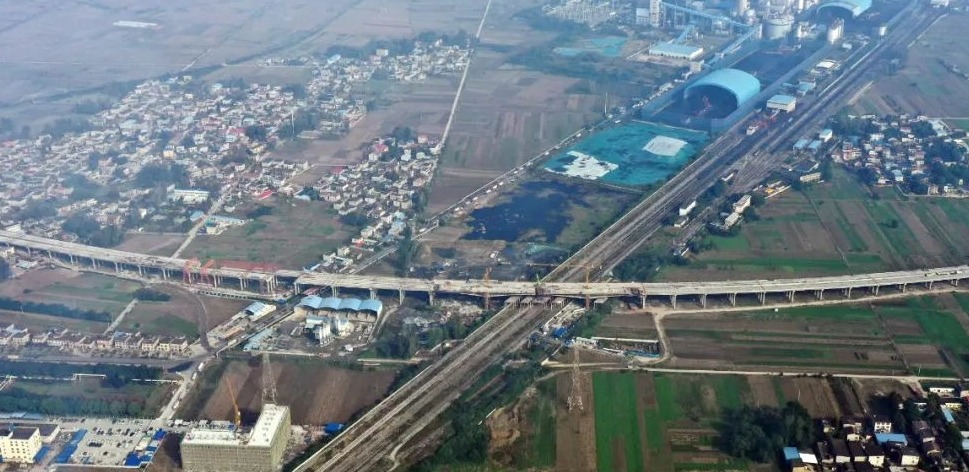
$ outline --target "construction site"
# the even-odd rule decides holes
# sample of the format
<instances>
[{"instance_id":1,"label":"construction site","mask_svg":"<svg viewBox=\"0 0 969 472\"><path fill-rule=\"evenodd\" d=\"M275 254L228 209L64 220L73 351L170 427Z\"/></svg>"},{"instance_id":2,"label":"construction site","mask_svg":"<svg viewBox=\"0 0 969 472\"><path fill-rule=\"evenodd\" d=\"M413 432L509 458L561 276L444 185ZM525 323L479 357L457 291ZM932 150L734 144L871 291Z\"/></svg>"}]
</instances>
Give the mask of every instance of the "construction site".
<instances>
[{"instance_id":1,"label":"construction site","mask_svg":"<svg viewBox=\"0 0 969 472\"><path fill-rule=\"evenodd\" d=\"M241 470L250 470L262 472L274 472L280 468L292 436L291 416L288 406L278 405L275 379L268 355L263 355L262 400L259 415L254 425L243 425L242 416L235 390L231 383L227 384L233 407L233 416L231 422L215 421L190 430L181 442L181 451L183 470L195 472L229 472Z\"/></svg>"}]
</instances>

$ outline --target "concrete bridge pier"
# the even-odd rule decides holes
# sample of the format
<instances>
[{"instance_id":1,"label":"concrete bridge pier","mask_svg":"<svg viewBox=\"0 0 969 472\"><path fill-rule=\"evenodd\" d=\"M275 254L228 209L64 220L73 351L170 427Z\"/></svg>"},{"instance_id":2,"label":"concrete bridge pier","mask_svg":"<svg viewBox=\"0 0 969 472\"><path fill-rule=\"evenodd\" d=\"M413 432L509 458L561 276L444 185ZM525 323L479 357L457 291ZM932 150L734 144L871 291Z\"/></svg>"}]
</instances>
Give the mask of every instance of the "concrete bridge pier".
<instances>
[{"instance_id":1,"label":"concrete bridge pier","mask_svg":"<svg viewBox=\"0 0 969 472\"><path fill-rule=\"evenodd\" d=\"M339 295L339 288L336 286L331 286L331 291L332 297L338 297Z\"/></svg>"},{"instance_id":2,"label":"concrete bridge pier","mask_svg":"<svg viewBox=\"0 0 969 472\"><path fill-rule=\"evenodd\" d=\"M377 297L377 290L372 288L370 288L369 291L369 295L370 299L376 299Z\"/></svg>"},{"instance_id":3,"label":"concrete bridge pier","mask_svg":"<svg viewBox=\"0 0 969 472\"><path fill-rule=\"evenodd\" d=\"M51 251L49 249L47 252L48 259L53 260L53 255Z\"/></svg>"},{"instance_id":4,"label":"concrete bridge pier","mask_svg":"<svg viewBox=\"0 0 969 472\"><path fill-rule=\"evenodd\" d=\"M139 276L144 276L144 270L142 266L140 265L137 266Z\"/></svg>"},{"instance_id":5,"label":"concrete bridge pier","mask_svg":"<svg viewBox=\"0 0 969 472\"><path fill-rule=\"evenodd\" d=\"M898 285L898 288L901 293L905 293L907 290L907 284L903 283Z\"/></svg>"},{"instance_id":6,"label":"concrete bridge pier","mask_svg":"<svg viewBox=\"0 0 969 472\"><path fill-rule=\"evenodd\" d=\"M820 301L823 301L824 299L824 290L822 289L815 291L816 298Z\"/></svg>"},{"instance_id":7,"label":"concrete bridge pier","mask_svg":"<svg viewBox=\"0 0 969 472\"><path fill-rule=\"evenodd\" d=\"M788 299L790 303L794 303L795 296L795 292L796 291L792 290L787 293Z\"/></svg>"},{"instance_id":8,"label":"concrete bridge pier","mask_svg":"<svg viewBox=\"0 0 969 472\"><path fill-rule=\"evenodd\" d=\"M116 273L121 272L121 270L120 266L118 262L114 262L114 265Z\"/></svg>"},{"instance_id":9,"label":"concrete bridge pier","mask_svg":"<svg viewBox=\"0 0 969 472\"><path fill-rule=\"evenodd\" d=\"M730 304L735 307L737 303L737 295L736 293L732 293L728 296Z\"/></svg>"},{"instance_id":10,"label":"concrete bridge pier","mask_svg":"<svg viewBox=\"0 0 969 472\"><path fill-rule=\"evenodd\" d=\"M70 262L73 265L77 264L76 263L75 257L71 254L68 254Z\"/></svg>"},{"instance_id":11,"label":"concrete bridge pier","mask_svg":"<svg viewBox=\"0 0 969 472\"><path fill-rule=\"evenodd\" d=\"M879 285L878 287L877 285L872 287L872 291L873 295L877 296L879 291Z\"/></svg>"},{"instance_id":12,"label":"concrete bridge pier","mask_svg":"<svg viewBox=\"0 0 969 472\"><path fill-rule=\"evenodd\" d=\"M848 288L843 289L844 296L848 299L852 298L851 297L851 293L852 289L851 287L846 287Z\"/></svg>"},{"instance_id":13,"label":"concrete bridge pier","mask_svg":"<svg viewBox=\"0 0 969 472\"><path fill-rule=\"evenodd\" d=\"M758 294L758 298L761 304L764 305L766 304L766 292L761 292L759 293Z\"/></svg>"},{"instance_id":14,"label":"concrete bridge pier","mask_svg":"<svg viewBox=\"0 0 969 472\"><path fill-rule=\"evenodd\" d=\"M641 308L645 310L646 308L646 295L642 295L640 296L641 302Z\"/></svg>"},{"instance_id":15,"label":"concrete bridge pier","mask_svg":"<svg viewBox=\"0 0 969 472\"><path fill-rule=\"evenodd\" d=\"M400 289L399 290L399 304L403 304L405 296L405 292L402 288Z\"/></svg>"},{"instance_id":16,"label":"concrete bridge pier","mask_svg":"<svg viewBox=\"0 0 969 472\"><path fill-rule=\"evenodd\" d=\"M931 290L933 289L934 282L933 281L929 281L928 284L928 289Z\"/></svg>"},{"instance_id":17,"label":"concrete bridge pier","mask_svg":"<svg viewBox=\"0 0 969 472\"><path fill-rule=\"evenodd\" d=\"M699 297L700 303L702 308L706 308L707 306L707 295L705 294L701 294Z\"/></svg>"},{"instance_id":18,"label":"concrete bridge pier","mask_svg":"<svg viewBox=\"0 0 969 472\"><path fill-rule=\"evenodd\" d=\"M164 280L168 280L169 276L168 274L168 270L164 268L161 269L162 279Z\"/></svg>"},{"instance_id":19,"label":"concrete bridge pier","mask_svg":"<svg viewBox=\"0 0 969 472\"><path fill-rule=\"evenodd\" d=\"M434 295L435 297L434 291L428 291L428 295L429 305L433 305L434 303Z\"/></svg>"},{"instance_id":20,"label":"concrete bridge pier","mask_svg":"<svg viewBox=\"0 0 969 472\"><path fill-rule=\"evenodd\" d=\"M98 267L98 261L93 256L91 259L92 267L95 269L99 268Z\"/></svg>"},{"instance_id":21,"label":"concrete bridge pier","mask_svg":"<svg viewBox=\"0 0 969 472\"><path fill-rule=\"evenodd\" d=\"M958 287L959 285L959 279L952 279L951 282L954 287Z\"/></svg>"},{"instance_id":22,"label":"concrete bridge pier","mask_svg":"<svg viewBox=\"0 0 969 472\"><path fill-rule=\"evenodd\" d=\"M245 277L240 277L239 281L241 290L247 290L248 288L248 281Z\"/></svg>"},{"instance_id":23,"label":"concrete bridge pier","mask_svg":"<svg viewBox=\"0 0 969 472\"><path fill-rule=\"evenodd\" d=\"M677 305L677 294L676 296L675 294L670 296L672 308L675 309L676 309Z\"/></svg>"}]
</instances>

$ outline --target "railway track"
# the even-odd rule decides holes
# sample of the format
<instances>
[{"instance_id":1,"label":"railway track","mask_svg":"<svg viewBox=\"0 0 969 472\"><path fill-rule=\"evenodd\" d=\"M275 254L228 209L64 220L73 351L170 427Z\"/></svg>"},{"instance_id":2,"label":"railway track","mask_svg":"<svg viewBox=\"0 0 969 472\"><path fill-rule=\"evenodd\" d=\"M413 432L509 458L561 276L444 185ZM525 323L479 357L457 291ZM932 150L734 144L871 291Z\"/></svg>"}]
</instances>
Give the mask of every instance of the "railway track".
<instances>
[{"instance_id":1,"label":"railway track","mask_svg":"<svg viewBox=\"0 0 969 472\"><path fill-rule=\"evenodd\" d=\"M420 373L352 425L329 446L294 470L299 471L327 470L358 471L380 470L389 466L382 463L398 440L424 428L444 411L461 393L465 384L471 383L478 374L495 360L496 356L509 350L508 340L521 340L548 316L542 307L530 307L522 311L513 307L505 307L440 360Z\"/></svg>"},{"instance_id":2,"label":"railway track","mask_svg":"<svg viewBox=\"0 0 969 472\"><path fill-rule=\"evenodd\" d=\"M707 152L674 177L662 188L644 200L549 274L551 280L579 280L587 267L594 268L590 278L602 276L635 251L653 234L662 227L662 219L680 204L695 198L715 182L711 175L747 154L753 158L747 165L756 169L745 176L753 183L767 177L777 166L772 161L778 151L789 145L794 137L803 132L810 124L822 121L835 109L843 105L860 83L860 78L872 72L868 67L886 51L897 46L907 44L937 19L938 15L926 14L916 9L913 3L906 15L895 28L902 32L877 44L847 70L831 87L790 123L774 126L784 126L779 131L757 135L745 139L730 132L714 144L715 150Z\"/></svg>"},{"instance_id":3,"label":"railway track","mask_svg":"<svg viewBox=\"0 0 969 472\"><path fill-rule=\"evenodd\" d=\"M423 371L367 413L330 444L295 469L300 472L332 470L349 471L385 470L396 466L388 461L392 451L431 424L474 380L475 376L505 353L518 347L524 337L549 316L546 309L538 307L505 307L440 360ZM662 218L679 204L698 195L714 182L716 173L748 152L765 149L769 145L780 146L797 131L794 125L779 135L754 136L752 141L732 132L717 140L706 153L675 176L662 188L647 198L547 276L546 281L580 280L586 276L586 267L594 267L594 272L589 276L600 277L633 252L660 227ZM854 67L830 96L818 100L796 121L802 126L816 119L836 102L856 77ZM896 39L879 45L855 66L863 66L885 48L901 42ZM917 19L919 27L928 23Z\"/></svg>"}]
</instances>

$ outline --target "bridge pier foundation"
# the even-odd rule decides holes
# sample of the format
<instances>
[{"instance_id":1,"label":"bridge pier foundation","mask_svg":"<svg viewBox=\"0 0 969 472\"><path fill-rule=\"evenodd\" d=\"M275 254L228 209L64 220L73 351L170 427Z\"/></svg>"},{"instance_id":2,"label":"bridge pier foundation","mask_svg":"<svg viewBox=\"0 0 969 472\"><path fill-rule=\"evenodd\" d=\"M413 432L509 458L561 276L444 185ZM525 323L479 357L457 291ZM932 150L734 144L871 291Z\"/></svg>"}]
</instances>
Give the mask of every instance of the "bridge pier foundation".
<instances>
[{"instance_id":1,"label":"bridge pier foundation","mask_svg":"<svg viewBox=\"0 0 969 472\"><path fill-rule=\"evenodd\" d=\"M705 294L701 294L699 297L700 303L702 308L707 308L707 295Z\"/></svg>"},{"instance_id":2,"label":"bridge pier foundation","mask_svg":"<svg viewBox=\"0 0 969 472\"><path fill-rule=\"evenodd\" d=\"M735 307L737 303L737 295L736 293L732 293L728 296L730 304Z\"/></svg>"},{"instance_id":3,"label":"bridge pier foundation","mask_svg":"<svg viewBox=\"0 0 969 472\"><path fill-rule=\"evenodd\" d=\"M676 309L677 305L677 297L675 294L670 296L672 308L675 309Z\"/></svg>"},{"instance_id":4,"label":"bridge pier foundation","mask_svg":"<svg viewBox=\"0 0 969 472\"><path fill-rule=\"evenodd\" d=\"M766 292L761 292L759 293L758 294L758 298L759 300L762 305L766 304Z\"/></svg>"}]
</instances>

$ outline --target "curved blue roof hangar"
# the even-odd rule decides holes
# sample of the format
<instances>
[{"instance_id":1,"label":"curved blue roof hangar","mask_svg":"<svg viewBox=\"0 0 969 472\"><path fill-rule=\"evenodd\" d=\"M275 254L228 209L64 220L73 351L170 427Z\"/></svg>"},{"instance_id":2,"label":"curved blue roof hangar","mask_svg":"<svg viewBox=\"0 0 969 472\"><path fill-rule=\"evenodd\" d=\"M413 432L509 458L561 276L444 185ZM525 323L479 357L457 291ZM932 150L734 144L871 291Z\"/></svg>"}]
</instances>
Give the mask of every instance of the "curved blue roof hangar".
<instances>
[{"instance_id":1,"label":"curved blue roof hangar","mask_svg":"<svg viewBox=\"0 0 969 472\"><path fill-rule=\"evenodd\" d=\"M736 107L740 106L760 93L761 89L761 84L757 78L750 74L741 70L728 68L714 71L701 78L686 88L684 94L685 98L688 98L698 91L708 88L716 88L730 93L736 100Z\"/></svg>"},{"instance_id":2,"label":"curved blue roof hangar","mask_svg":"<svg viewBox=\"0 0 969 472\"><path fill-rule=\"evenodd\" d=\"M847 11L852 17L856 17L867 10L872 7L872 0L824 0L818 10L819 13L824 9L829 8L837 8Z\"/></svg>"}]
</instances>

